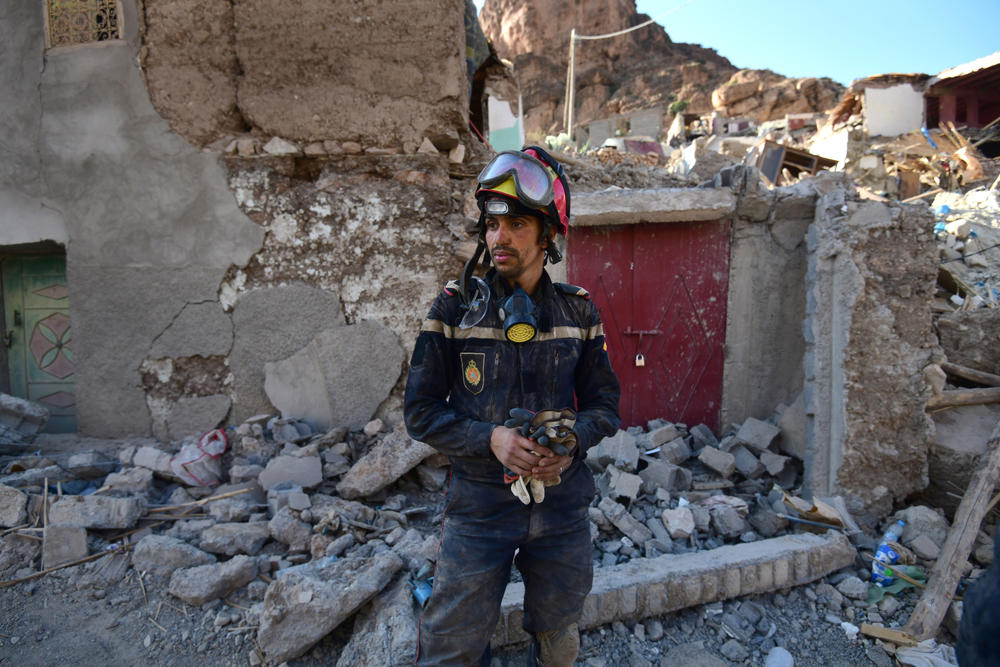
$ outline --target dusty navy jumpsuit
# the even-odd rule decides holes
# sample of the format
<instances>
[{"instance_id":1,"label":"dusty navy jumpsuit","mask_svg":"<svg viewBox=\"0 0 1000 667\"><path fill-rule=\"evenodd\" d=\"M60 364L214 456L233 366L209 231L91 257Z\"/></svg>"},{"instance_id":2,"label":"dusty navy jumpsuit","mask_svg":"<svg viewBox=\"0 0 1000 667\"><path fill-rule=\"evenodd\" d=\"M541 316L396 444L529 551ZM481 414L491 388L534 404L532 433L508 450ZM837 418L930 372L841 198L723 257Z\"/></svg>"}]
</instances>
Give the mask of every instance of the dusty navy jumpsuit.
<instances>
[{"instance_id":1,"label":"dusty navy jumpsuit","mask_svg":"<svg viewBox=\"0 0 1000 667\"><path fill-rule=\"evenodd\" d=\"M523 628L530 633L562 629L577 621L592 583L592 550L587 509L594 495L594 478L582 461L587 449L618 429L619 385L609 362L600 316L584 289L553 283L545 272L532 298L536 311L538 335L527 344L506 341L498 308L512 290L493 270L487 274L493 297L485 318L473 328L461 329L462 300L451 283L436 299L417 339L406 387L405 418L410 435L449 456L452 469L433 591L420 620L419 664L448 665L489 664L489 639L494 633L512 562L516 562L525 584ZM576 407L578 444L572 465L562 474L560 484L546 488L544 503L523 505L503 482L503 467L488 448L493 429L504 422L514 406L534 410Z\"/></svg>"}]
</instances>

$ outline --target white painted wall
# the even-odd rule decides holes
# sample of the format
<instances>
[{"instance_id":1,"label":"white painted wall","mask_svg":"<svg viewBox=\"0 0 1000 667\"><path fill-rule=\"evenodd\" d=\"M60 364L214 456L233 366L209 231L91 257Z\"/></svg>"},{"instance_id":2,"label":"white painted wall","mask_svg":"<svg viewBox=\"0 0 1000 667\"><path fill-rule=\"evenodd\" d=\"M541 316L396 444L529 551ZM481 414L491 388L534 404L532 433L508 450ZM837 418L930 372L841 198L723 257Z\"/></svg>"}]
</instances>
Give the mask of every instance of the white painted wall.
<instances>
[{"instance_id":1,"label":"white painted wall","mask_svg":"<svg viewBox=\"0 0 1000 667\"><path fill-rule=\"evenodd\" d=\"M896 136L922 127L924 123L924 108L923 93L914 89L910 84L901 84L888 88L867 88L864 93L865 120L869 136Z\"/></svg>"}]
</instances>

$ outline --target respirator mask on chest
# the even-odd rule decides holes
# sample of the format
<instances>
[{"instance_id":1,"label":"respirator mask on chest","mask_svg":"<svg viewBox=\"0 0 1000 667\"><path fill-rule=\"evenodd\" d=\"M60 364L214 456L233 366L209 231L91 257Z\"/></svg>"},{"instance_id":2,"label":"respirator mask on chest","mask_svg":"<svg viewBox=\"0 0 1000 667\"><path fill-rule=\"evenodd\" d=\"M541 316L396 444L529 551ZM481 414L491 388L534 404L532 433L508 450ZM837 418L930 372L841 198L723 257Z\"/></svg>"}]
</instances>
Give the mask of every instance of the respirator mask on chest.
<instances>
[{"instance_id":1,"label":"respirator mask on chest","mask_svg":"<svg viewBox=\"0 0 1000 667\"><path fill-rule=\"evenodd\" d=\"M500 308L499 314L503 320L503 328L506 339L515 343L522 343L531 341L536 335L537 329L535 313L536 309L528 294L521 287L517 287Z\"/></svg>"}]
</instances>

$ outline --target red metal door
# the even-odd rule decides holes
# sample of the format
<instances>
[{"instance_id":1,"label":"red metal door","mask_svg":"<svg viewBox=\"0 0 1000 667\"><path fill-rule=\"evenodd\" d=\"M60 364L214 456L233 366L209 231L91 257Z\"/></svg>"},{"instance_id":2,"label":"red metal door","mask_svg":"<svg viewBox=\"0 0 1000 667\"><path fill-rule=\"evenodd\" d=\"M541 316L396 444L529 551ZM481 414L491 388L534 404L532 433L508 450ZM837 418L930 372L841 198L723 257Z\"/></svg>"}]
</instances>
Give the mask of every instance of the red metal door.
<instances>
[{"instance_id":1,"label":"red metal door","mask_svg":"<svg viewBox=\"0 0 1000 667\"><path fill-rule=\"evenodd\" d=\"M573 228L569 236L569 282L588 288L602 315L611 362L623 387L620 408L623 426L644 425L649 419L662 418L691 426L702 423L718 433L722 388L729 263L729 221Z\"/></svg>"}]
</instances>

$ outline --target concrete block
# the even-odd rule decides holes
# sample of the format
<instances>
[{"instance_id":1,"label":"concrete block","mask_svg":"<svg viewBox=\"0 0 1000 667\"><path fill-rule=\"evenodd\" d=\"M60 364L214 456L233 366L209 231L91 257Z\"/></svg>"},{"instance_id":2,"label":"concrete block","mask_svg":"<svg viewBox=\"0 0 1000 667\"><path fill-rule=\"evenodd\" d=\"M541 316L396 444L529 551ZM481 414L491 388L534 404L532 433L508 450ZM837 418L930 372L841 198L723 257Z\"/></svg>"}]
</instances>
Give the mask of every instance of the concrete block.
<instances>
[{"instance_id":1,"label":"concrete block","mask_svg":"<svg viewBox=\"0 0 1000 667\"><path fill-rule=\"evenodd\" d=\"M768 449L773 441L780 434L780 429L775 425L750 417L741 426L736 435L736 439L741 443L758 452L762 452Z\"/></svg>"},{"instance_id":2,"label":"concrete block","mask_svg":"<svg viewBox=\"0 0 1000 667\"><path fill-rule=\"evenodd\" d=\"M724 477L729 477L735 471L735 458L732 454L722 451L711 446L704 446L701 451L698 458L704 465L715 471Z\"/></svg>"},{"instance_id":3,"label":"concrete block","mask_svg":"<svg viewBox=\"0 0 1000 667\"><path fill-rule=\"evenodd\" d=\"M620 430L615 434L603 439L597 446L592 448L587 454L588 461L593 461L598 469L602 469L612 465L620 470L628 472L635 472L640 453L635 436L625 431Z\"/></svg>"},{"instance_id":4,"label":"concrete block","mask_svg":"<svg viewBox=\"0 0 1000 667\"><path fill-rule=\"evenodd\" d=\"M177 570L172 574L168 587L168 592L191 605L198 606L210 601L226 596L230 593L241 588L257 577L258 571L257 560L246 555L238 555L223 563L217 564L209 564Z\"/></svg>"},{"instance_id":5,"label":"concrete block","mask_svg":"<svg viewBox=\"0 0 1000 667\"><path fill-rule=\"evenodd\" d=\"M269 490L279 484L286 482L306 488L311 488L317 486L323 481L322 464L319 456L309 457L299 457L283 455L272 458L258 478L261 487L265 490Z\"/></svg>"},{"instance_id":6,"label":"concrete block","mask_svg":"<svg viewBox=\"0 0 1000 667\"><path fill-rule=\"evenodd\" d=\"M937 560L940 553L940 546L927 535L922 534L915 537L911 542L909 546L920 559L927 560Z\"/></svg>"},{"instance_id":7,"label":"concrete block","mask_svg":"<svg viewBox=\"0 0 1000 667\"><path fill-rule=\"evenodd\" d=\"M653 460L646 458L647 466L638 472L643 484L643 493L655 493L658 488L673 492L690 489L692 476L688 469L669 463Z\"/></svg>"},{"instance_id":8,"label":"concrete block","mask_svg":"<svg viewBox=\"0 0 1000 667\"><path fill-rule=\"evenodd\" d=\"M271 538L288 546L291 552L304 552L308 550L313 531L311 525L299 519L290 507L284 507L268 522L268 528Z\"/></svg>"},{"instance_id":9,"label":"concrete block","mask_svg":"<svg viewBox=\"0 0 1000 667\"><path fill-rule=\"evenodd\" d=\"M175 570L215 563L217 559L212 555L178 539L164 535L147 535L137 543L132 553L132 564L136 570L149 572L157 575L166 576L172 575Z\"/></svg>"},{"instance_id":10,"label":"concrete block","mask_svg":"<svg viewBox=\"0 0 1000 667\"><path fill-rule=\"evenodd\" d=\"M605 478L599 486L603 489L606 489L605 495L610 498L617 499L624 498L630 500L635 500L638 496L644 484L644 480L641 476L630 473L624 472L613 466L609 466L601 477Z\"/></svg>"},{"instance_id":11,"label":"concrete block","mask_svg":"<svg viewBox=\"0 0 1000 667\"><path fill-rule=\"evenodd\" d=\"M662 521L671 538L676 539L687 539L695 531L695 526L694 517L690 508L686 507L679 507L675 509L665 509L662 513Z\"/></svg>"},{"instance_id":12,"label":"concrete block","mask_svg":"<svg viewBox=\"0 0 1000 667\"><path fill-rule=\"evenodd\" d=\"M755 456L745 447L741 445L735 445L729 452L734 458L736 470L745 477L749 479L755 479L764 473L765 467L759 459Z\"/></svg>"},{"instance_id":13,"label":"concrete block","mask_svg":"<svg viewBox=\"0 0 1000 667\"><path fill-rule=\"evenodd\" d=\"M647 436L652 447L657 447L674 440L680 437L680 433L674 425L670 424L655 429L649 432Z\"/></svg>"},{"instance_id":14,"label":"concrete block","mask_svg":"<svg viewBox=\"0 0 1000 667\"><path fill-rule=\"evenodd\" d=\"M680 465L686 462L690 458L692 453L690 448L683 438L677 438L661 446L660 457L673 465Z\"/></svg>"},{"instance_id":15,"label":"concrete block","mask_svg":"<svg viewBox=\"0 0 1000 667\"><path fill-rule=\"evenodd\" d=\"M337 485L337 492L341 497L349 499L359 498L373 494L383 489L411 470L436 451L428 445L414 440L408 436L402 426L387 435L352 466Z\"/></svg>"},{"instance_id":16,"label":"concrete block","mask_svg":"<svg viewBox=\"0 0 1000 667\"><path fill-rule=\"evenodd\" d=\"M139 448L135 453L132 462L133 466L140 466L151 470L159 476L175 480L175 476L171 469L170 462L172 455L165 452L155 447L147 445Z\"/></svg>"},{"instance_id":17,"label":"concrete block","mask_svg":"<svg viewBox=\"0 0 1000 667\"><path fill-rule=\"evenodd\" d=\"M782 452L804 460L806 456L806 422L804 392L800 392L794 401L784 411L778 421L778 426L780 430L779 447Z\"/></svg>"},{"instance_id":18,"label":"concrete block","mask_svg":"<svg viewBox=\"0 0 1000 667\"><path fill-rule=\"evenodd\" d=\"M765 467L768 473L772 476L776 477L781 476L784 472L791 459L789 457L777 454L770 451L761 452L760 461Z\"/></svg>"},{"instance_id":19,"label":"concrete block","mask_svg":"<svg viewBox=\"0 0 1000 667\"><path fill-rule=\"evenodd\" d=\"M128 529L135 525L143 511L142 506L136 498L116 498L101 496L67 496L52 503L49 510L49 521L55 523L75 524L89 529Z\"/></svg>"},{"instance_id":20,"label":"concrete block","mask_svg":"<svg viewBox=\"0 0 1000 667\"><path fill-rule=\"evenodd\" d=\"M153 471L144 467L135 467L116 473L112 473L107 476L104 481L104 485L110 487L109 490L145 496L153 489Z\"/></svg>"},{"instance_id":21,"label":"concrete block","mask_svg":"<svg viewBox=\"0 0 1000 667\"><path fill-rule=\"evenodd\" d=\"M709 428L703 424L699 424L689 429L689 434L691 435L695 450L707 446L718 447L718 440Z\"/></svg>"},{"instance_id":22,"label":"concrete block","mask_svg":"<svg viewBox=\"0 0 1000 667\"><path fill-rule=\"evenodd\" d=\"M26 443L30 443L48 420L50 413L43 405L4 393L0 393L0 425L8 427L16 433L14 436L15 440L7 444L21 444L17 440Z\"/></svg>"},{"instance_id":23,"label":"concrete block","mask_svg":"<svg viewBox=\"0 0 1000 667\"><path fill-rule=\"evenodd\" d=\"M715 507L710 511L712 526L720 535L728 539L733 539L738 537L747 529L745 521L736 509L725 505Z\"/></svg>"},{"instance_id":24,"label":"concrete block","mask_svg":"<svg viewBox=\"0 0 1000 667\"><path fill-rule=\"evenodd\" d=\"M232 555L239 554L256 555L270 536L268 523L262 522L216 524L206 529L201 533L200 542L201 549L216 554Z\"/></svg>"},{"instance_id":25,"label":"concrete block","mask_svg":"<svg viewBox=\"0 0 1000 667\"><path fill-rule=\"evenodd\" d=\"M235 484L253 480L257 480L264 469L262 465L251 464L249 465L232 465L229 472L230 481Z\"/></svg>"},{"instance_id":26,"label":"concrete block","mask_svg":"<svg viewBox=\"0 0 1000 667\"><path fill-rule=\"evenodd\" d=\"M80 525L61 523L50 523L43 531L42 568L46 569L84 558L88 555L87 536L86 529Z\"/></svg>"},{"instance_id":27,"label":"concrete block","mask_svg":"<svg viewBox=\"0 0 1000 667\"><path fill-rule=\"evenodd\" d=\"M640 545L653 537L649 529L629 514L625 507L610 498L604 497L597 506L606 516L611 523L636 544Z\"/></svg>"},{"instance_id":28,"label":"concrete block","mask_svg":"<svg viewBox=\"0 0 1000 667\"><path fill-rule=\"evenodd\" d=\"M77 453L70 455L63 468L75 477L85 479L94 479L103 478L114 470L117 465L116 460L100 452L91 451Z\"/></svg>"},{"instance_id":29,"label":"concrete block","mask_svg":"<svg viewBox=\"0 0 1000 667\"><path fill-rule=\"evenodd\" d=\"M12 487L4 485L0 485L0 527L4 527L9 528L21 525L26 520L26 511L28 500L28 495Z\"/></svg>"},{"instance_id":30,"label":"concrete block","mask_svg":"<svg viewBox=\"0 0 1000 667\"><path fill-rule=\"evenodd\" d=\"M742 544L724 546L713 550L630 561L613 567L596 569L591 591L584 603L579 629L586 630L619 621L628 623L692 606L714 602L753 593L762 594L813 581L851 564L856 552L846 537L838 533L830 532L823 536L805 533ZM522 582L508 584L502 603L502 619L494 636L497 646L523 641L521 636L514 637L515 619L522 618L524 589ZM809 564L812 553L819 554L814 569L807 567L800 577L791 576L789 564L796 559Z\"/></svg>"}]
</instances>

